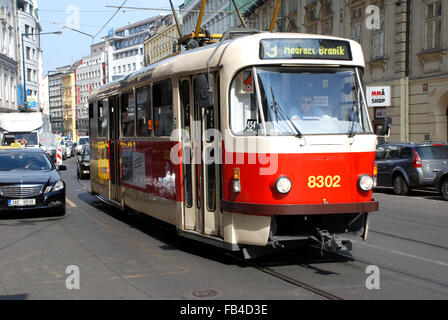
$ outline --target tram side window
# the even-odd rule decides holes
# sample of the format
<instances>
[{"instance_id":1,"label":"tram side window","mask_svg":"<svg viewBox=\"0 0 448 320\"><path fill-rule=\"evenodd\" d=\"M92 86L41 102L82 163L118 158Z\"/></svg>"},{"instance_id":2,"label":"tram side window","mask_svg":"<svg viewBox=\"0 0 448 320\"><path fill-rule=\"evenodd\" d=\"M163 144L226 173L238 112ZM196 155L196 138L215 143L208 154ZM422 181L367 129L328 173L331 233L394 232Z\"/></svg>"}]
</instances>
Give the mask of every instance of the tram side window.
<instances>
[{"instance_id":1,"label":"tram side window","mask_svg":"<svg viewBox=\"0 0 448 320\"><path fill-rule=\"evenodd\" d=\"M137 110L137 136L144 137L151 136L152 126L151 111L151 107L150 86L145 86L147 87L140 88L136 90Z\"/></svg>"},{"instance_id":2,"label":"tram side window","mask_svg":"<svg viewBox=\"0 0 448 320\"><path fill-rule=\"evenodd\" d=\"M173 114L172 91L172 86L171 81L164 81L153 85L153 106L154 128L154 132L155 136L170 136L173 129Z\"/></svg>"},{"instance_id":3,"label":"tram side window","mask_svg":"<svg viewBox=\"0 0 448 320\"><path fill-rule=\"evenodd\" d=\"M107 130L108 120L107 109L104 107L103 102L104 101L98 101L98 137L106 137L107 135Z\"/></svg>"},{"instance_id":4,"label":"tram side window","mask_svg":"<svg viewBox=\"0 0 448 320\"><path fill-rule=\"evenodd\" d=\"M235 134L246 135L255 135L259 127L260 120L259 120L252 72L251 69L247 69L240 72L234 79L232 83L230 96L231 100L231 126L232 130Z\"/></svg>"},{"instance_id":5,"label":"tram side window","mask_svg":"<svg viewBox=\"0 0 448 320\"><path fill-rule=\"evenodd\" d=\"M134 93L126 93L128 94L123 94L122 98L121 111L121 119L122 137L130 137L134 136L134 118L135 108Z\"/></svg>"}]
</instances>

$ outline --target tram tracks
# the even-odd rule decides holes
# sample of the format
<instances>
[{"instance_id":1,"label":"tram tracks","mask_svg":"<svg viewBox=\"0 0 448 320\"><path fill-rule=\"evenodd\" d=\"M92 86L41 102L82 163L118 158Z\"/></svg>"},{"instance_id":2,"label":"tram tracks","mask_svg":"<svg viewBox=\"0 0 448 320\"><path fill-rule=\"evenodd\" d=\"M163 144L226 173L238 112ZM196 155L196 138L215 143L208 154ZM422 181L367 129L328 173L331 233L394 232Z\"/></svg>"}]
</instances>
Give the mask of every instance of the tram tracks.
<instances>
[{"instance_id":1,"label":"tram tracks","mask_svg":"<svg viewBox=\"0 0 448 320\"><path fill-rule=\"evenodd\" d=\"M424 241L413 239L401 236L394 234L384 232L372 229L368 232L373 233L379 234L381 235L398 239L403 240L409 241L420 244L437 248L448 250L448 247Z\"/></svg>"},{"instance_id":2,"label":"tram tracks","mask_svg":"<svg viewBox=\"0 0 448 320\"><path fill-rule=\"evenodd\" d=\"M257 264L253 262L240 258L229 253L226 253L227 255L243 264L274 277L282 280L288 283L304 289L329 300L344 300L343 298L309 284L298 280L286 275L279 272L269 267L265 267Z\"/></svg>"},{"instance_id":3,"label":"tram tracks","mask_svg":"<svg viewBox=\"0 0 448 320\"><path fill-rule=\"evenodd\" d=\"M391 272L392 273L407 277L407 278L420 281L441 287L448 290L448 283L441 282L437 280L426 277L421 276L398 268L394 268L378 263L378 261L369 261L365 259L357 258L351 255L352 254L348 254L341 252L326 252L329 257L331 256L346 260L348 264L352 265L361 264L365 266L374 265L378 267L379 269Z\"/></svg>"},{"instance_id":4,"label":"tram tracks","mask_svg":"<svg viewBox=\"0 0 448 320\"><path fill-rule=\"evenodd\" d=\"M316 254L320 254L321 247L317 246L311 246L313 254L302 252L307 257L301 257L306 260L296 260L288 261L287 255L281 259L287 259L284 263L275 263L279 266L295 265L300 268L315 263L329 262L331 266L331 262L337 262L343 259L343 264L348 267L347 275L353 272L353 267L364 274L367 266L376 265L380 270L388 272L390 279L407 279L410 281L416 281L430 285L434 288L438 287L443 290L448 290L448 283L424 275L420 275L405 269L389 266L387 264L356 257L347 252L336 252L326 251L323 260L312 258ZM276 266L272 267L264 262L245 260L231 254L227 254L234 259L247 266L301 288L329 300L344 300L348 298L341 297L338 293L330 292L328 290L320 288L315 283L322 281L314 279L314 283L301 281L299 278L303 275L302 271L294 271L290 268L286 270L288 274L284 272L276 270ZM325 270L327 274L334 272L334 274L341 274L341 270L339 267L329 267L330 269ZM323 286L337 287L338 282L322 280L327 283ZM359 284L358 290L364 291L366 289ZM432 245L429 243L423 243L427 245Z\"/></svg>"}]
</instances>

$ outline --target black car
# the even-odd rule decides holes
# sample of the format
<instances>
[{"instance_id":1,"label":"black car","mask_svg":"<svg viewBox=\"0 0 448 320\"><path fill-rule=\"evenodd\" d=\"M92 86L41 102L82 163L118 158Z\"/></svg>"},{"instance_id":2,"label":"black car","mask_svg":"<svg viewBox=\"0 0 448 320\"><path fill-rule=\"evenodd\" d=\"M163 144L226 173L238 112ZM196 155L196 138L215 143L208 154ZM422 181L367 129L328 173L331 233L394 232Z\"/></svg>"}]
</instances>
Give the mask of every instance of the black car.
<instances>
[{"instance_id":1,"label":"black car","mask_svg":"<svg viewBox=\"0 0 448 320\"><path fill-rule=\"evenodd\" d=\"M77 163L77 175L78 179L89 178L90 178L90 148L89 144L85 144L82 149L81 154L78 158Z\"/></svg>"},{"instance_id":2,"label":"black car","mask_svg":"<svg viewBox=\"0 0 448 320\"><path fill-rule=\"evenodd\" d=\"M448 168L442 169L444 170L439 171L435 179L434 185L437 191L441 194L443 199L447 201L448 201Z\"/></svg>"},{"instance_id":3,"label":"black car","mask_svg":"<svg viewBox=\"0 0 448 320\"><path fill-rule=\"evenodd\" d=\"M412 188L434 188L434 184L435 178L438 172L448 167L448 144L444 142L423 142L419 143L405 142L383 144L377 147L375 163L377 166L377 186L393 187L394 191L397 195L407 195Z\"/></svg>"},{"instance_id":4,"label":"black car","mask_svg":"<svg viewBox=\"0 0 448 320\"><path fill-rule=\"evenodd\" d=\"M47 154L39 148L9 148L7 149L0 149L0 212L9 211L22 211L42 209L50 209L57 215L61 216L65 214L66 206L66 193L65 182L62 180L58 170L66 170L66 166L61 166L57 169Z\"/></svg>"}]
</instances>

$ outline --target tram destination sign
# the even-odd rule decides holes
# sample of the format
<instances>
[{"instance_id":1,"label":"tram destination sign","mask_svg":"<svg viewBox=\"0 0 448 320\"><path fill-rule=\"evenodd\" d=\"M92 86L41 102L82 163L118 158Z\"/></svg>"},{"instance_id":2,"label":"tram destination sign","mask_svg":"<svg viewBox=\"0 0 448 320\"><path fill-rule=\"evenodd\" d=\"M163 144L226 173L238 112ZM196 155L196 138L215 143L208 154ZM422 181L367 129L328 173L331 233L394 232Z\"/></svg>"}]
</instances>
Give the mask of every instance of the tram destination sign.
<instances>
[{"instance_id":1,"label":"tram destination sign","mask_svg":"<svg viewBox=\"0 0 448 320\"><path fill-rule=\"evenodd\" d=\"M352 60L352 56L350 48L350 44L348 41L328 39L263 39L260 43L260 59L318 59L341 60Z\"/></svg>"}]
</instances>

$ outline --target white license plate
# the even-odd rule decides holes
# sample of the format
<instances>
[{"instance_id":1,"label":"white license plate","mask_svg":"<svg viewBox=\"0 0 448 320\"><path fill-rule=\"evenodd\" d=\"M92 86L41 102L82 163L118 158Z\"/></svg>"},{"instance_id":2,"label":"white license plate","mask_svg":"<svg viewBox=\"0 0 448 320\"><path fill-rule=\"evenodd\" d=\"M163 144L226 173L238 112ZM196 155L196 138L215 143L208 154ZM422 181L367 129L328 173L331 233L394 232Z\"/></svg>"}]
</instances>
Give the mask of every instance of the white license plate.
<instances>
[{"instance_id":1,"label":"white license plate","mask_svg":"<svg viewBox=\"0 0 448 320\"><path fill-rule=\"evenodd\" d=\"M24 206L32 206L36 205L36 199L16 199L12 200L8 200L8 206L10 207L19 206L17 207Z\"/></svg>"}]
</instances>

